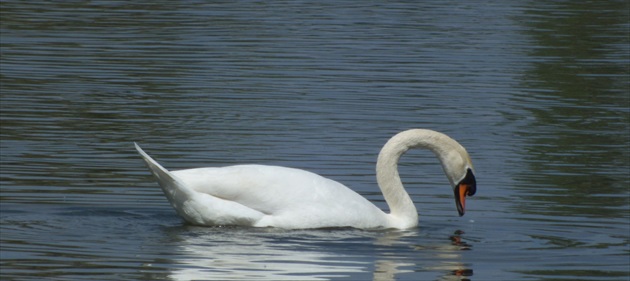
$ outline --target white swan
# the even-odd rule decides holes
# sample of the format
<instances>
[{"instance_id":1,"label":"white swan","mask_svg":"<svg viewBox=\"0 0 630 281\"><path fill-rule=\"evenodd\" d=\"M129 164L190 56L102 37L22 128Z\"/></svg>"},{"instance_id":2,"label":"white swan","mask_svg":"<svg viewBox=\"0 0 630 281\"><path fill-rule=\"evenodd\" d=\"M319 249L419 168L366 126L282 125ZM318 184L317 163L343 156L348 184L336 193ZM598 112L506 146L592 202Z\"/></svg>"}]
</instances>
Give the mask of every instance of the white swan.
<instances>
[{"instance_id":1,"label":"white swan","mask_svg":"<svg viewBox=\"0 0 630 281\"><path fill-rule=\"evenodd\" d=\"M402 184L397 169L398 160L408 149L420 147L429 149L438 157L454 191L456 206L460 216L464 214L465 196L472 196L476 191L476 183L471 162L468 153L458 142L441 133L424 129L412 129L397 134L386 143L379 154L376 166L377 182L390 209L390 214L385 213L366 199L342 184L307 171L285 167L258 165L241 165L217 168L199 168L169 172L149 156L135 143L136 148L154 175L166 196L179 215L193 225L236 225L260 227L274 227L294 229L333 227L378 228L394 228L403 229L418 226L418 214L415 206Z\"/></svg>"}]
</instances>

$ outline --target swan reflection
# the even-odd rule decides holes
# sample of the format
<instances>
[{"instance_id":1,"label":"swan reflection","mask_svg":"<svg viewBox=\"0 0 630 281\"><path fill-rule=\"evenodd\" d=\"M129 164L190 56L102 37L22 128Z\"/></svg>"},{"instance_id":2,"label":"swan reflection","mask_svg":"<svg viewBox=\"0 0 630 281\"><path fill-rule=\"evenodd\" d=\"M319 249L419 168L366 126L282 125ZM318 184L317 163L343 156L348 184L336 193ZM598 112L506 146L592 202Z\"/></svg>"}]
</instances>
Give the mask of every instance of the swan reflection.
<instances>
[{"instance_id":1,"label":"swan reflection","mask_svg":"<svg viewBox=\"0 0 630 281\"><path fill-rule=\"evenodd\" d=\"M349 275L353 273L365 272L370 262L333 251L322 251L322 249L329 250L337 244L340 248L344 246L336 242L356 237L356 233L352 231L286 231L273 229L245 228L221 228L187 227L191 232L182 237L179 250L181 258L178 262L182 265L174 270L170 277L175 280L327 280Z\"/></svg>"},{"instance_id":2,"label":"swan reflection","mask_svg":"<svg viewBox=\"0 0 630 281\"><path fill-rule=\"evenodd\" d=\"M232 227L228 228L214 228L186 226L182 231L177 231L178 244L176 266L170 270L170 278L174 280L314 280L351 279L382 281L396 280L407 274L415 276L423 271L435 274L436 270L445 274L438 280L467 280L462 278L472 275L472 270L457 261L461 259L461 247L447 240L434 247L425 247L414 245L413 241L419 239L417 231L367 231L351 229L315 230L286 230ZM420 256L427 255L426 259L417 259L418 251L425 252ZM431 260L437 252L438 264Z\"/></svg>"}]
</instances>

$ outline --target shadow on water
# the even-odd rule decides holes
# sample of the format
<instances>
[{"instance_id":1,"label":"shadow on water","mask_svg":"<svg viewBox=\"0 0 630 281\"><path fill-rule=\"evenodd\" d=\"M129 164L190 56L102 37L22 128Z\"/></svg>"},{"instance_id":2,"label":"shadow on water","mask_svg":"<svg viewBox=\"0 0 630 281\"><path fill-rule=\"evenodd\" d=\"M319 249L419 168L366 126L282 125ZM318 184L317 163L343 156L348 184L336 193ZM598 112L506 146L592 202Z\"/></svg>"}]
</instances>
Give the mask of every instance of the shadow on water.
<instances>
[{"instance_id":1,"label":"shadow on water","mask_svg":"<svg viewBox=\"0 0 630 281\"><path fill-rule=\"evenodd\" d=\"M630 151L629 87L627 22L628 18L628 3L623 1L586 2L582 1L546 1L553 9L527 9L528 33L538 47L528 52L533 61L532 67L522 79L526 93L514 100L515 105L524 107L531 112L532 121L518 133L526 142L522 153L528 165L524 173L516 176L522 204L516 206L523 220L533 222L531 229L525 230L531 239L541 244L533 249L560 249L567 260L575 261L574 271L566 268L559 270L561 261L551 261L541 269L524 270L524 274L548 278L579 276L586 278L598 278L627 276L627 253L604 250L628 244L628 223ZM606 266L590 267L591 261L579 257L597 249L604 251L600 257L609 260ZM574 230L562 232L562 228Z\"/></svg>"},{"instance_id":2,"label":"shadow on water","mask_svg":"<svg viewBox=\"0 0 630 281\"><path fill-rule=\"evenodd\" d=\"M535 121L521 135L530 141L524 152L531 167L527 179L534 181L532 186L544 186L548 188L528 190L541 196L531 195L532 202L550 200L555 203L539 210L554 215L571 214L611 217L627 214L623 207L628 205L627 187L630 182L628 174L630 152L628 148L630 137L628 107L630 103L628 78L627 57L623 59L624 49L627 56L628 42L623 25L627 20L627 4L604 2L609 5L602 10L601 3L566 2L558 5L554 16L540 14L554 11L531 11L531 17L540 19L531 23L530 35L542 46L530 52L536 62L525 78L526 87L534 91L528 98L549 100L538 107L529 108ZM530 205L524 212L537 212Z\"/></svg>"},{"instance_id":3,"label":"shadow on water","mask_svg":"<svg viewBox=\"0 0 630 281\"><path fill-rule=\"evenodd\" d=\"M627 19L627 4L606 2L609 6L602 10L601 3L563 2L553 11L530 11L530 16L536 20L531 23L530 35L542 46L530 52L536 62L525 78L526 87L532 91L522 98L549 100L529 109L534 121L520 134L529 142L524 153L530 168L523 182L529 181L533 185L521 187L527 192L531 192L528 202L552 202L541 208L530 205L523 212L539 212L556 215L578 215L612 217L627 215L625 208L628 204L627 187L630 182L628 175L630 153L628 149L630 134L628 70L623 58L624 49L627 56L627 38L623 26ZM557 16L539 15L543 13L557 13Z\"/></svg>"}]
</instances>

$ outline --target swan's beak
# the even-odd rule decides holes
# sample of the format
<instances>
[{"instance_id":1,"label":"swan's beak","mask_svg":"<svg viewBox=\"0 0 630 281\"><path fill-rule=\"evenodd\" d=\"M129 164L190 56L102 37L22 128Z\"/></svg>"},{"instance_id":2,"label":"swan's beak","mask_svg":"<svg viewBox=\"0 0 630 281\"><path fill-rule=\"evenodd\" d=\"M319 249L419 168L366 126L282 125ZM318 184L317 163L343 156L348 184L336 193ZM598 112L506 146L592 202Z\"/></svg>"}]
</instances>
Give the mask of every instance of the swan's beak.
<instances>
[{"instance_id":1,"label":"swan's beak","mask_svg":"<svg viewBox=\"0 0 630 281\"><path fill-rule=\"evenodd\" d=\"M456 204L457 209L460 216L463 216L465 212L465 206L466 196L473 196L476 192L476 181L472 172L469 168L464 179L455 187L454 192Z\"/></svg>"}]
</instances>

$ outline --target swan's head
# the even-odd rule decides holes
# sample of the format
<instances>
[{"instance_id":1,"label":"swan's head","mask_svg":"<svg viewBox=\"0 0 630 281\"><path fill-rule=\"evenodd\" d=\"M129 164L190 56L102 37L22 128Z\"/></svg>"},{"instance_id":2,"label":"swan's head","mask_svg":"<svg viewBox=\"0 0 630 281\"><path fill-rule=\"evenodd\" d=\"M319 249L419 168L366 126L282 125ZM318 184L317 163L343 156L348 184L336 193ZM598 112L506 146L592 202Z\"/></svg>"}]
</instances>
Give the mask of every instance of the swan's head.
<instances>
[{"instance_id":1,"label":"swan's head","mask_svg":"<svg viewBox=\"0 0 630 281\"><path fill-rule=\"evenodd\" d=\"M441 163L445 173L453 189L457 209L460 216L464 216L465 211L466 196L473 196L476 192L476 181L473 166L468 153L463 146L462 146L454 140L446 137L440 140L441 145L440 148L435 150Z\"/></svg>"},{"instance_id":2,"label":"swan's head","mask_svg":"<svg viewBox=\"0 0 630 281\"><path fill-rule=\"evenodd\" d=\"M466 197L476 194L476 183L473 166L468 153L465 148L456 141L445 134L431 130L423 129L411 129L397 134L389 140L381 150L377 163L377 175L380 171L384 171L391 167L396 168L396 164L401 156L409 149L414 148L425 148L430 150L437 156L441 163L444 171L454 191L456 206L460 216L464 215L465 209ZM385 181L389 178L376 175L380 186L385 186Z\"/></svg>"}]
</instances>

